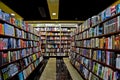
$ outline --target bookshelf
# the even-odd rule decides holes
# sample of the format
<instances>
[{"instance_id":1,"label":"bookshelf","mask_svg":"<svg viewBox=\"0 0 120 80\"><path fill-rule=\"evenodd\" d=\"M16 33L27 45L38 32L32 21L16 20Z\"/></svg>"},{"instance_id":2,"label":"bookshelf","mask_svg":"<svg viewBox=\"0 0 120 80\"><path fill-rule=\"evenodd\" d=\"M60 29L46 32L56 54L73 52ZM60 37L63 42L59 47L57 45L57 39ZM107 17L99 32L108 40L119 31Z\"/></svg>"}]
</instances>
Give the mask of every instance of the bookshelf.
<instances>
[{"instance_id":1,"label":"bookshelf","mask_svg":"<svg viewBox=\"0 0 120 80\"><path fill-rule=\"evenodd\" d=\"M65 57L69 55L70 49L71 36L71 32L77 27L68 27L57 25L59 26L45 26L33 27L39 30L41 37L42 44L41 42L42 51L46 57L49 56L47 57L65 56Z\"/></svg>"},{"instance_id":2,"label":"bookshelf","mask_svg":"<svg viewBox=\"0 0 120 80\"><path fill-rule=\"evenodd\" d=\"M71 50L70 55L70 59L71 63L77 70L83 78L85 80L119 80L120 78L120 57L120 53L119 55L120 49L120 8L120 4L116 4L116 5L111 6L101 12L97 15L93 16L92 17L88 19L75 30L72 34Z\"/></svg>"},{"instance_id":3,"label":"bookshelf","mask_svg":"<svg viewBox=\"0 0 120 80\"><path fill-rule=\"evenodd\" d=\"M30 26L29 25L27 22L16 19L12 16L10 14L6 13L0 9L0 80L22 80L27 80L27 77L28 79L31 73L32 75L32 73L42 61L43 59L43 57L41 53L41 44L40 37L36 30L32 29L34 28Z\"/></svg>"}]
</instances>

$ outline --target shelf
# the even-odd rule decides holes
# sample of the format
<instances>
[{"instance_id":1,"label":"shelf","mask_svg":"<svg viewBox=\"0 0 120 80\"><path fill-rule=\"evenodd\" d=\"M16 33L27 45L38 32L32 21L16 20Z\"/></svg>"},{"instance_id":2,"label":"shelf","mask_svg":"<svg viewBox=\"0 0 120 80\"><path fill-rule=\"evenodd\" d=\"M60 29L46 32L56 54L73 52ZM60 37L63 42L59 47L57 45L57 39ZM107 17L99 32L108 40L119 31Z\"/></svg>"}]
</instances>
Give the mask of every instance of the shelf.
<instances>
[{"instance_id":1,"label":"shelf","mask_svg":"<svg viewBox=\"0 0 120 80\"><path fill-rule=\"evenodd\" d=\"M40 52L39 50L38 52L34 52L34 53L24 57L14 61L12 61L8 63L4 63L4 64L0 66L0 68L3 68L8 65L19 61L30 56L39 52Z\"/></svg>"},{"instance_id":2,"label":"shelf","mask_svg":"<svg viewBox=\"0 0 120 80\"><path fill-rule=\"evenodd\" d=\"M105 63L95 60L93 60L93 61L103 65L104 66L111 68L113 71L120 71L120 69L115 68L114 66L108 65Z\"/></svg>"},{"instance_id":3,"label":"shelf","mask_svg":"<svg viewBox=\"0 0 120 80\"><path fill-rule=\"evenodd\" d=\"M100 50L107 51L120 52L120 50L116 49L111 49L99 48L93 48L85 47L73 46L74 47L81 48L85 49L83 48L87 49Z\"/></svg>"},{"instance_id":4,"label":"shelf","mask_svg":"<svg viewBox=\"0 0 120 80\"><path fill-rule=\"evenodd\" d=\"M14 77L17 76L19 73L22 72L23 70L30 66L31 64L34 63L38 58L35 61L33 61L26 66L23 69L18 71L16 74L13 76L9 80L12 80ZM25 80L28 78L29 75L34 71L35 69L29 74ZM39 63L40 64L42 61ZM35 67L36 68L36 67Z\"/></svg>"},{"instance_id":5,"label":"shelf","mask_svg":"<svg viewBox=\"0 0 120 80\"><path fill-rule=\"evenodd\" d=\"M87 68L84 64L82 64L80 63L82 62L78 61L81 65L83 65L86 69L97 77L101 80L104 80L96 74L91 70Z\"/></svg>"},{"instance_id":6,"label":"shelf","mask_svg":"<svg viewBox=\"0 0 120 80\"><path fill-rule=\"evenodd\" d=\"M30 33L34 35L39 37L39 36L31 32L25 30L17 26L6 21L2 19L0 19L0 22L9 24L9 25L13 26L13 27L18 29L21 30L26 31L24 32Z\"/></svg>"},{"instance_id":7,"label":"shelf","mask_svg":"<svg viewBox=\"0 0 120 80\"><path fill-rule=\"evenodd\" d=\"M73 67L74 67L84 80L87 80L84 76L75 66L76 65L73 65L71 61L70 61Z\"/></svg>"},{"instance_id":8,"label":"shelf","mask_svg":"<svg viewBox=\"0 0 120 80\"><path fill-rule=\"evenodd\" d=\"M1 52L4 51L15 51L24 49L37 47L38 46L33 46L35 47L30 47L20 48L16 48L6 49L0 50Z\"/></svg>"},{"instance_id":9,"label":"shelf","mask_svg":"<svg viewBox=\"0 0 120 80\"><path fill-rule=\"evenodd\" d=\"M0 37L3 38L10 38L21 39L27 41L34 41L38 42L38 40L34 40L22 38L19 38L14 36L4 35L0 34Z\"/></svg>"}]
</instances>

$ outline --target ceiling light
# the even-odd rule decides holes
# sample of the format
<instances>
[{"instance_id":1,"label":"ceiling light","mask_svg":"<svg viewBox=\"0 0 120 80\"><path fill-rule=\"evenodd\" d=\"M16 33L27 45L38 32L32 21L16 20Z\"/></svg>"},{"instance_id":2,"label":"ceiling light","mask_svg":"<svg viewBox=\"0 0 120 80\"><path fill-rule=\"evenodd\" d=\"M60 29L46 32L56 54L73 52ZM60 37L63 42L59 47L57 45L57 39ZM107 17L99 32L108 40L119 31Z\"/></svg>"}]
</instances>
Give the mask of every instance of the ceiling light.
<instances>
[{"instance_id":1,"label":"ceiling light","mask_svg":"<svg viewBox=\"0 0 120 80\"><path fill-rule=\"evenodd\" d=\"M13 16L15 16L15 14L13 13L10 14Z\"/></svg>"},{"instance_id":2,"label":"ceiling light","mask_svg":"<svg viewBox=\"0 0 120 80\"><path fill-rule=\"evenodd\" d=\"M56 15L56 13L52 13L52 15Z\"/></svg>"}]
</instances>

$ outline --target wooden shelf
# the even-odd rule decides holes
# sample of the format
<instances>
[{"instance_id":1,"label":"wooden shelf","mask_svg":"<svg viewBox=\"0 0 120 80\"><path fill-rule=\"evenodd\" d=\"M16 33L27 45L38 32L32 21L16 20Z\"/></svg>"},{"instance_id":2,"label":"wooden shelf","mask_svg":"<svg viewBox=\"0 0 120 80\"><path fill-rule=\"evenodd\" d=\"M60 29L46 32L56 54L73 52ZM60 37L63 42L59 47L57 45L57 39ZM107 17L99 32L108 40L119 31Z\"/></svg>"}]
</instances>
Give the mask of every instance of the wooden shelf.
<instances>
[{"instance_id":1,"label":"wooden shelf","mask_svg":"<svg viewBox=\"0 0 120 80\"><path fill-rule=\"evenodd\" d=\"M26 32L29 33L33 34L34 35L39 37L39 36L31 32L25 30L11 23L4 20L0 19L0 22L9 24L9 25L13 26L13 27Z\"/></svg>"},{"instance_id":2,"label":"wooden shelf","mask_svg":"<svg viewBox=\"0 0 120 80\"><path fill-rule=\"evenodd\" d=\"M21 48L17 48L5 49L0 50L1 52L4 51L15 51L24 49L37 47L38 46L33 46L35 47L29 47Z\"/></svg>"},{"instance_id":3,"label":"wooden shelf","mask_svg":"<svg viewBox=\"0 0 120 80\"><path fill-rule=\"evenodd\" d=\"M29 55L19 59L14 61L12 61L8 63L4 63L4 64L0 66L0 68L4 68L6 66L19 61L30 56L39 52L41 52L39 51L37 52L32 53L34 54L29 54Z\"/></svg>"},{"instance_id":4,"label":"wooden shelf","mask_svg":"<svg viewBox=\"0 0 120 80\"><path fill-rule=\"evenodd\" d=\"M12 38L19 39L27 41L34 41L38 42L38 40L34 40L22 38L19 38L14 36L4 35L0 34L1 37L4 38Z\"/></svg>"}]
</instances>

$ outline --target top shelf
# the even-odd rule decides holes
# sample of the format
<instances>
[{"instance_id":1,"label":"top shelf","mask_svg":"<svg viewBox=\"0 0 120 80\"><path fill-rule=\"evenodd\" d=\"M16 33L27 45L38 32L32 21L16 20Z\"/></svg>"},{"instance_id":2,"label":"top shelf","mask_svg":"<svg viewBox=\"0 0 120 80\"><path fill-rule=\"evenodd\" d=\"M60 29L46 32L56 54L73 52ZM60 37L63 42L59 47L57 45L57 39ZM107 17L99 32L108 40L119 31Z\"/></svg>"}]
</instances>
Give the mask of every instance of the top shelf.
<instances>
[{"instance_id":1,"label":"top shelf","mask_svg":"<svg viewBox=\"0 0 120 80\"><path fill-rule=\"evenodd\" d=\"M21 28L20 27L8 22L2 19L0 19L1 24L2 23L6 23L14 27L14 28L18 28L19 30L23 30L23 31L34 35L38 37L39 37L39 36L31 32L25 30Z\"/></svg>"}]
</instances>

